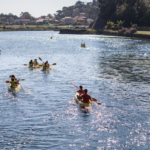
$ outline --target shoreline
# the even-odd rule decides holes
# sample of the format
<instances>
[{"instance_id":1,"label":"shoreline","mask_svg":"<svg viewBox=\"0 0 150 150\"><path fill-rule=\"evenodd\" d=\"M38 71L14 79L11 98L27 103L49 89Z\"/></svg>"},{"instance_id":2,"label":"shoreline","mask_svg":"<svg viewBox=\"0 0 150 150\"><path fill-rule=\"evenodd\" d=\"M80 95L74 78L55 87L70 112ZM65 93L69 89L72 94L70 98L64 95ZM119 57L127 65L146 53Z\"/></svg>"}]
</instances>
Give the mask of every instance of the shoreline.
<instances>
[{"instance_id":1,"label":"shoreline","mask_svg":"<svg viewBox=\"0 0 150 150\"><path fill-rule=\"evenodd\" d=\"M107 35L118 36L133 37L146 38L150 38L150 34L139 34L138 32L131 35L121 34L121 35L117 32L119 31L107 30L103 31L105 30L99 30L87 29L89 30L85 29L60 29L60 34L85 34L100 35Z\"/></svg>"},{"instance_id":2,"label":"shoreline","mask_svg":"<svg viewBox=\"0 0 150 150\"><path fill-rule=\"evenodd\" d=\"M66 28L50 27L28 27L24 28L4 28L6 29L0 28L0 32L13 31L59 31L59 34L82 34L99 35L106 35L117 36L132 37L145 38L149 39L150 37L150 31L138 31L135 33L131 35L122 34L120 35L117 30L107 30L99 29L101 30L89 29L70 29ZM146 33L148 34L145 34Z\"/></svg>"}]
</instances>

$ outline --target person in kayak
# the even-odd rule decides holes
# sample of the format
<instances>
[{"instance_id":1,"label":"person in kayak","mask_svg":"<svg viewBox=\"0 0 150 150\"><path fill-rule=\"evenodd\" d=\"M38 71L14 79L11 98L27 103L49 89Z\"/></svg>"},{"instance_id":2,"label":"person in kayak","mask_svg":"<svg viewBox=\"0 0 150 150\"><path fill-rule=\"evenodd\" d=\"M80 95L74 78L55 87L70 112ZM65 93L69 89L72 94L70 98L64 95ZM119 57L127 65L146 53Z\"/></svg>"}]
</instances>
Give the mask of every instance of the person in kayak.
<instances>
[{"instance_id":1,"label":"person in kayak","mask_svg":"<svg viewBox=\"0 0 150 150\"><path fill-rule=\"evenodd\" d=\"M34 66L38 65L37 59L35 59L34 62Z\"/></svg>"},{"instance_id":2,"label":"person in kayak","mask_svg":"<svg viewBox=\"0 0 150 150\"><path fill-rule=\"evenodd\" d=\"M85 93L82 86L78 87L81 88L77 91L79 94L80 95L85 94Z\"/></svg>"},{"instance_id":3,"label":"person in kayak","mask_svg":"<svg viewBox=\"0 0 150 150\"><path fill-rule=\"evenodd\" d=\"M33 66L33 62L34 61L30 60L29 65L30 68L34 67Z\"/></svg>"},{"instance_id":4,"label":"person in kayak","mask_svg":"<svg viewBox=\"0 0 150 150\"><path fill-rule=\"evenodd\" d=\"M19 84L19 80L16 80L18 79L14 76L16 75L12 75L10 76L12 81L13 78L15 83L16 83L16 88Z\"/></svg>"},{"instance_id":5,"label":"person in kayak","mask_svg":"<svg viewBox=\"0 0 150 150\"><path fill-rule=\"evenodd\" d=\"M46 68L48 69L50 66L47 60L46 62Z\"/></svg>"},{"instance_id":6,"label":"person in kayak","mask_svg":"<svg viewBox=\"0 0 150 150\"><path fill-rule=\"evenodd\" d=\"M90 103L91 98L92 99L90 95L87 93L88 91L86 88L84 91L85 93L83 95L79 96L79 99L83 99L83 103Z\"/></svg>"},{"instance_id":7,"label":"person in kayak","mask_svg":"<svg viewBox=\"0 0 150 150\"><path fill-rule=\"evenodd\" d=\"M14 78L12 78L10 84L11 82L11 88L14 89L16 88L17 81L16 83Z\"/></svg>"},{"instance_id":8,"label":"person in kayak","mask_svg":"<svg viewBox=\"0 0 150 150\"><path fill-rule=\"evenodd\" d=\"M43 71L47 69L47 64L46 61L43 65Z\"/></svg>"}]
</instances>

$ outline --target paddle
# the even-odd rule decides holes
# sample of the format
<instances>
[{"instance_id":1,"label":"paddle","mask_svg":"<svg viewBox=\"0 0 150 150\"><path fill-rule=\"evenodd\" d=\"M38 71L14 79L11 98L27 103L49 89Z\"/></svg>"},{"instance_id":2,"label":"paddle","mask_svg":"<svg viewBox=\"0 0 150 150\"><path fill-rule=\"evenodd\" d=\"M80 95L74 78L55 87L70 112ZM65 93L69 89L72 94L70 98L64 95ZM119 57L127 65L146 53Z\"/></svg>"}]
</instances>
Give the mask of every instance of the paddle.
<instances>
[{"instance_id":1,"label":"paddle","mask_svg":"<svg viewBox=\"0 0 150 150\"><path fill-rule=\"evenodd\" d=\"M39 60L40 60L44 63L40 57L39 56Z\"/></svg>"},{"instance_id":2,"label":"paddle","mask_svg":"<svg viewBox=\"0 0 150 150\"><path fill-rule=\"evenodd\" d=\"M44 63L40 57L39 56L39 60L40 60ZM57 65L57 63L53 63L52 65ZM38 66L42 66L44 65L40 65Z\"/></svg>"},{"instance_id":3,"label":"paddle","mask_svg":"<svg viewBox=\"0 0 150 150\"><path fill-rule=\"evenodd\" d=\"M10 83L12 81L7 81L9 80L5 81L6 83ZM19 79L20 81L24 81L26 79Z\"/></svg>"},{"instance_id":4,"label":"paddle","mask_svg":"<svg viewBox=\"0 0 150 150\"><path fill-rule=\"evenodd\" d=\"M100 103L94 98L90 99L95 102L99 105L101 105L101 103ZM79 89L79 87L78 87L72 83L71 82L72 85Z\"/></svg>"},{"instance_id":5,"label":"paddle","mask_svg":"<svg viewBox=\"0 0 150 150\"><path fill-rule=\"evenodd\" d=\"M24 66L27 66L29 64L24 64Z\"/></svg>"}]
</instances>

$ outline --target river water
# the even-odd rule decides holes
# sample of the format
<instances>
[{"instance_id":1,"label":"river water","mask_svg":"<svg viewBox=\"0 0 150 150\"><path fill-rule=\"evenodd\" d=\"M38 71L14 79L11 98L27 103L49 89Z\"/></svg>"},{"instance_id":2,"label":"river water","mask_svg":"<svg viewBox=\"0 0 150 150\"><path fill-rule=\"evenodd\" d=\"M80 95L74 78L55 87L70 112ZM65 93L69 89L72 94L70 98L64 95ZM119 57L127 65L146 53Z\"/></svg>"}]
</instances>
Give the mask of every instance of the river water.
<instances>
[{"instance_id":1,"label":"river water","mask_svg":"<svg viewBox=\"0 0 150 150\"><path fill-rule=\"evenodd\" d=\"M23 32L0 32L0 47L3 51L0 55L0 110L0 149L9 149L14 150L19 149L23 149L27 150L32 149L38 150L39 149L73 149L78 150L83 149L87 150L94 149L102 150L109 149L132 149L139 150L150 149L150 58L150 41L145 39L133 39L125 37L120 37L97 35L62 35L57 32L51 31L37 31ZM90 95L103 104L100 106L93 102L93 108L86 111L78 106L73 99L77 89L69 83L71 82L78 86L83 85L83 87L88 89ZM32 70L22 64L28 64L29 60L41 57L44 61L48 60L50 64L57 63L57 66L52 66L52 70L48 72L42 72L40 69ZM10 80L9 75L13 74L20 79L25 79L24 83L20 81L21 89L17 94L8 93L8 86L10 85L5 83L6 80ZM85 42L87 48L80 48L81 42ZM52 35L53 39L49 40Z\"/></svg>"}]
</instances>

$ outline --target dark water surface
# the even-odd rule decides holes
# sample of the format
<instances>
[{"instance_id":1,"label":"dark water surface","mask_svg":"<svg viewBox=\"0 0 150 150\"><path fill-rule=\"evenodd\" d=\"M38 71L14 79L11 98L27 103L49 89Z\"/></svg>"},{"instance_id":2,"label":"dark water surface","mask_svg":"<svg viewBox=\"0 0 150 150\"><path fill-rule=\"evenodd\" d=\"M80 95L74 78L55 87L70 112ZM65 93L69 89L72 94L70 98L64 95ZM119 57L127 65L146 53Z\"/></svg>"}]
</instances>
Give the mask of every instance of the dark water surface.
<instances>
[{"instance_id":1,"label":"dark water surface","mask_svg":"<svg viewBox=\"0 0 150 150\"><path fill-rule=\"evenodd\" d=\"M150 149L150 41L143 39L134 39L122 37L87 35L61 35L56 32L43 31L41 32L0 32L0 47L3 51L0 55L0 110L0 149L11 149L9 150L23 149L27 150L34 149L73 149L78 150L83 149L87 150L92 149L133 149L137 150ZM89 90L89 94L103 104L101 107L94 103L93 108L86 113L74 102L73 98L77 89L70 84L72 82L77 86L82 85ZM23 65L28 63L32 59L41 57L44 61L48 60L50 64L57 62L57 66L52 66L52 71L45 73L39 70L29 70L28 67ZM8 86L5 82L11 74L15 74L19 79L25 79L25 82L20 82L21 90L15 95L8 92ZM85 41L87 48L83 49L79 47L82 41ZM52 35L54 40L49 40Z\"/></svg>"}]
</instances>

